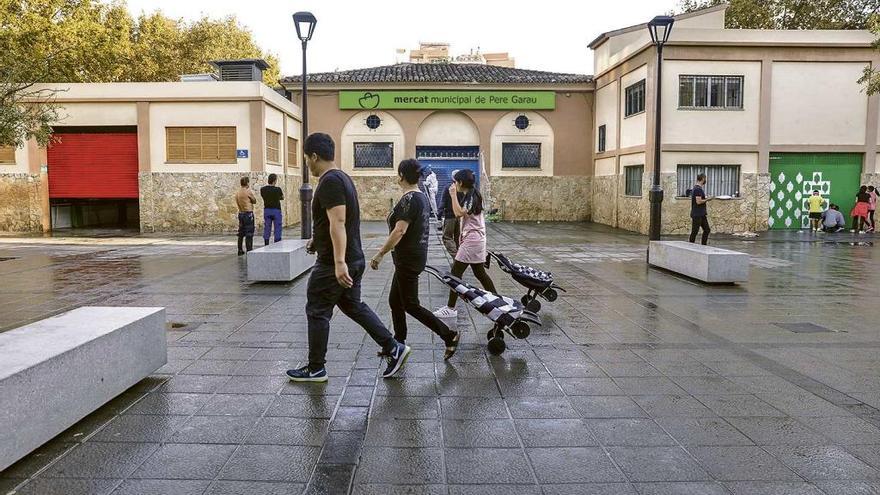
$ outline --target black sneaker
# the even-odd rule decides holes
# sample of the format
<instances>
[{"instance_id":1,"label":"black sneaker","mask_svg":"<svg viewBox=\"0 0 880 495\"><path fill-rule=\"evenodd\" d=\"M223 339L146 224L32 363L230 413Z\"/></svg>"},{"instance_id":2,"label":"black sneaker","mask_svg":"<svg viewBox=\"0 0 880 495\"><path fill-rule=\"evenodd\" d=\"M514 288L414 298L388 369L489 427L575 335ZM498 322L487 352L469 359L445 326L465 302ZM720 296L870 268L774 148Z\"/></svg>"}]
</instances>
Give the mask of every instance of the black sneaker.
<instances>
[{"instance_id":1,"label":"black sneaker","mask_svg":"<svg viewBox=\"0 0 880 495\"><path fill-rule=\"evenodd\" d=\"M288 370L286 373L290 380L296 382L327 382L328 376L325 366L316 371L311 371L307 365L300 368Z\"/></svg>"},{"instance_id":2,"label":"black sneaker","mask_svg":"<svg viewBox=\"0 0 880 495\"><path fill-rule=\"evenodd\" d=\"M396 374L403 367L411 352L411 348L407 345L398 343L395 349L392 350L391 355L387 356L388 365L383 373L383 378L389 378Z\"/></svg>"},{"instance_id":3,"label":"black sneaker","mask_svg":"<svg viewBox=\"0 0 880 495\"><path fill-rule=\"evenodd\" d=\"M389 352L384 349L380 349L377 353L377 357L386 358L390 356ZM405 341L399 340L397 342L405 345Z\"/></svg>"},{"instance_id":4,"label":"black sneaker","mask_svg":"<svg viewBox=\"0 0 880 495\"><path fill-rule=\"evenodd\" d=\"M238 256L241 256L245 254L245 251L239 250L238 252Z\"/></svg>"}]
</instances>

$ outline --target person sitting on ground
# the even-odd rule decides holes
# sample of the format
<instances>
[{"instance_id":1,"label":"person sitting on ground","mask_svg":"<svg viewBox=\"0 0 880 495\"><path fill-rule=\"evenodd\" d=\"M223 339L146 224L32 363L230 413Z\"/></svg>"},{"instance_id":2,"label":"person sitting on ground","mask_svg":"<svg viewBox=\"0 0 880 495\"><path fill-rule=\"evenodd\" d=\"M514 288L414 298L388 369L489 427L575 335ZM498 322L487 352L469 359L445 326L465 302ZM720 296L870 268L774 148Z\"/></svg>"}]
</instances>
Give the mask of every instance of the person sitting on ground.
<instances>
[{"instance_id":1,"label":"person sitting on ground","mask_svg":"<svg viewBox=\"0 0 880 495\"><path fill-rule=\"evenodd\" d=\"M238 255L240 256L245 254L242 244L244 240L247 252L253 250L253 236L255 231L254 206L257 199L249 187L250 178L245 176L240 179L241 186L235 195L235 198L238 209Z\"/></svg>"},{"instance_id":2,"label":"person sitting on ground","mask_svg":"<svg viewBox=\"0 0 880 495\"><path fill-rule=\"evenodd\" d=\"M426 266L430 225L430 212L429 199L418 188L418 180L423 168L416 159L405 159L398 166L398 184L403 191L403 195L393 209L388 218L389 237L369 264L374 270L378 269L383 258L388 252L392 252L394 270L388 299L394 328L394 339L404 345L407 337L407 313L430 329L442 339L446 347L444 357L446 361L455 353L460 337L459 333L452 330L429 310L421 306L419 299L419 276Z\"/></svg>"},{"instance_id":3,"label":"person sitting on ground","mask_svg":"<svg viewBox=\"0 0 880 495\"><path fill-rule=\"evenodd\" d=\"M809 216L811 231L814 232L818 232L822 218L823 207L826 201L820 194L819 190L813 190L812 195L807 199L809 210Z\"/></svg>"},{"instance_id":4,"label":"person sitting on ground","mask_svg":"<svg viewBox=\"0 0 880 495\"><path fill-rule=\"evenodd\" d=\"M835 204L831 204L828 209L822 215L822 229L824 232L833 233L845 230L845 220L843 215L839 210L839 206Z\"/></svg>"}]
</instances>

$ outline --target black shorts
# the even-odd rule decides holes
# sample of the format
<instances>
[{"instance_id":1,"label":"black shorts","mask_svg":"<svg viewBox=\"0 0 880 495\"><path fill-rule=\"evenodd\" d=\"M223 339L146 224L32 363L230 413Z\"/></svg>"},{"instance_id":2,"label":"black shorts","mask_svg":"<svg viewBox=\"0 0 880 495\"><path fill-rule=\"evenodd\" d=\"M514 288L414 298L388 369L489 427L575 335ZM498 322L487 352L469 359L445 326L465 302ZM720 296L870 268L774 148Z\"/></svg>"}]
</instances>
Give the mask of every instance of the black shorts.
<instances>
[{"instance_id":1,"label":"black shorts","mask_svg":"<svg viewBox=\"0 0 880 495\"><path fill-rule=\"evenodd\" d=\"M817 220L822 218L822 213L820 212L810 212L809 214L809 218L812 219L817 219Z\"/></svg>"}]
</instances>

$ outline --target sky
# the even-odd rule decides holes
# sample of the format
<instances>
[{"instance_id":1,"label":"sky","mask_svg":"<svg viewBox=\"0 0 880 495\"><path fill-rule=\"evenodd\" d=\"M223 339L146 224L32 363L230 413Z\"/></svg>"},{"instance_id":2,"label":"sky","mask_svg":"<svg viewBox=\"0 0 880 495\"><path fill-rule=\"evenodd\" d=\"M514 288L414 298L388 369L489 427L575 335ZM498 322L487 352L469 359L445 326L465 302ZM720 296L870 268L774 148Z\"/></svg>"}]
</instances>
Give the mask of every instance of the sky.
<instances>
[{"instance_id":1,"label":"sky","mask_svg":"<svg viewBox=\"0 0 880 495\"><path fill-rule=\"evenodd\" d=\"M133 15L159 10L174 18L195 19L205 15L212 17L237 16L241 23L250 29L261 47L280 57L282 75L301 74L301 47L296 37L291 14L301 10L310 11L319 19L308 52L309 73L395 64L397 49L415 49L421 41L450 42L452 55L466 53L479 47L482 52L509 52L519 68L585 74L592 74L592 55L587 45L600 33L651 20L653 16L667 13L677 8L678 0L467 0L304 0L298 1L257 0L126 0Z\"/></svg>"}]
</instances>

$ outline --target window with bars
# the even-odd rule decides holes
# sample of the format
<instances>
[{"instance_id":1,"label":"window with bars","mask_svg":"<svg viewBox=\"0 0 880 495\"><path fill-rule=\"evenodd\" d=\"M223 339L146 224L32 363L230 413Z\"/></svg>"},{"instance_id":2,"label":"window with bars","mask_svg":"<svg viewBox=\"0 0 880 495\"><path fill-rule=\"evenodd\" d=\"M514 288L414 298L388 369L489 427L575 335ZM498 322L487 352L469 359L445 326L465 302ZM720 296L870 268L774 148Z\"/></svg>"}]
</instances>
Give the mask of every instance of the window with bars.
<instances>
[{"instance_id":1,"label":"window with bars","mask_svg":"<svg viewBox=\"0 0 880 495\"><path fill-rule=\"evenodd\" d=\"M744 76L723 76L681 75L679 86L679 108L686 109L729 109L738 110L743 108L743 98Z\"/></svg>"},{"instance_id":2,"label":"window with bars","mask_svg":"<svg viewBox=\"0 0 880 495\"><path fill-rule=\"evenodd\" d=\"M299 165L298 140L291 137L287 137L287 166L292 167L298 167Z\"/></svg>"},{"instance_id":3,"label":"window with bars","mask_svg":"<svg viewBox=\"0 0 880 495\"><path fill-rule=\"evenodd\" d=\"M607 131L606 129L606 125L601 125L598 129L598 152L602 153L606 151L606 135Z\"/></svg>"},{"instance_id":4,"label":"window with bars","mask_svg":"<svg viewBox=\"0 0 880 495\"><path fill-rule=\"evenodd\" d=\"M0 146L0 164L15 164L15 146Z\"/></svg>"},{"instance_id":5,"label":"window with bars","mask_svg":"<svg viewBox=\"0 0 880 495\"><path fill-rule=\"evenodd\" d=\"M645 111L645 81L644 79L634 84L629 86L625 90L625 118Z\"/></svg>"},{"instance_id":6,"label":"window with bars","mask_svg":"<svg viewBox=\"0 0 880 495\"><path fill-rule=\"evenodd\" d=\"M267 162L276 164L280 163L280 158L281 154L280 147L280 133L267 129L266 130L266 141L267 151L266 155Z\"/></svg>"},{"instance_id":7,"label":"window with bars","mask_svg":"<svg viewBox=\"0 0 880 495\"><path fill-rule=\"evenodd\" d=\"M393 142L368 142L366 143L354 143L354 168L393 168Z\"/></svg>"},{"instance_id":8,"label":"window with bars","mask_svg":"<svg viewBox=\"0 0 880 495\"><path fill-rule=\"evenodd\" d=\"M637 165L633 166L624 166L625 192L623 193L627 196L642 196L642 183L644 172L644 165Z\"/></svg>"},{"instance_id":9,"label":"window with bars","mask_svg":"<svg viewBox=\"0 0 880 495\"><path fill-rule=\"evenodd\" d=\"M514 168L518 169L531 168L541 168L541 143L502 143L502 168Z\"/></svg>"},{"instance_id":10,"label":"window with bars","mask_svg":"<svg viewBox=\"0 0 880 495\"><path fill-rule=\"evenodd\" d=\"M739 198L740 165L677 165L677 197L689 197L688 192L695 184L697 175L704 173L708 177L704 189L707 196L715 196L726 195Z\"/></svg>"},{"instance_id":11,"label":"window with bars","mask_svg":"<svg viewBox=\"0 0 880 495\"><path fill-rule=\"evenodd\" d=\"M173 163L236 163L236 127L167 127L166 132L166 162Z\"/></svg>"}]
</instances>

